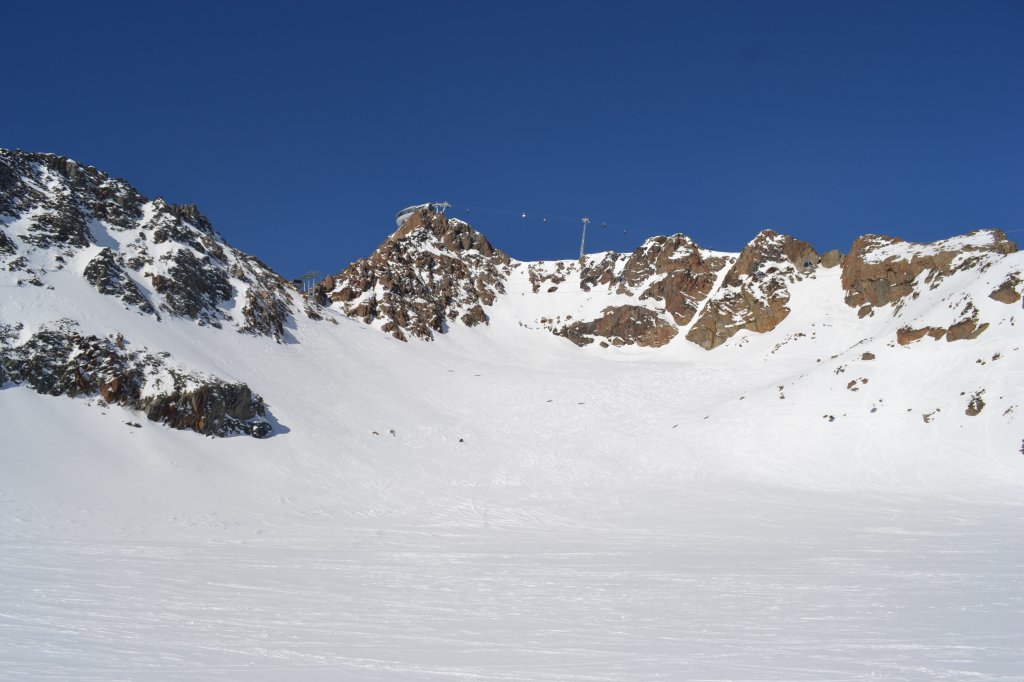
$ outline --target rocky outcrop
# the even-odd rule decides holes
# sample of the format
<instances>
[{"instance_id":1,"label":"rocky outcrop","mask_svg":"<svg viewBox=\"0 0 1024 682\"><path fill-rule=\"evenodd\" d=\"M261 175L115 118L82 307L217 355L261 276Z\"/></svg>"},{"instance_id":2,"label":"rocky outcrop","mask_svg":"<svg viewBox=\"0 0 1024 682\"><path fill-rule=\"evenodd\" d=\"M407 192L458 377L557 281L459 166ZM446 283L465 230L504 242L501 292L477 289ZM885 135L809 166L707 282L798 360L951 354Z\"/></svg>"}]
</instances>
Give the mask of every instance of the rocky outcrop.
<instances>
[{"instance_id":1,"label":"rocky outcrop","mask_svg":"<svg viewBox=\"0 0 1024 682\"><path fill-rule=\"evenodd\" d=\"M511 259L465 222L448 217L425 206L410 218L369 257L355 262L343 271L320 282L314 289L314 297L323 304L333 305L349 316L358 318L369 324L378 324L382 330L403 341L409 336L430 341L435 333L445 333L449 325L458 321L469 326L489 323L486 308L493 304L497 295L504 292Z\"/></svg>"},{"instance_id":2,"label":"rocky outcrop","mask_svg":"<svg viewBox=\"0 0 1024 682\"><path fill-rule=\"evenodd\" d=\"M265 288L251 288L246 291L246 302L242 310L244 322L240 330L258 335L271 336L279 340L283 339L285 332L285 325L291 313L291 308L287 305L285 296L276 296Z\"/></svg>"},{"instance_id":3,"label":"rocky outcrop","mask_svg":"<svg viewBox=\"0 0 1024 682\"><path fill-rule=\"evenodd\" d=\"M909 327L903 327L897 330L897 341L900 345L905 346L923 338L927 335L936 340L943 338L946 332L945 328L929 327L923 327L918 329L914 329Z\"/></svg>"},{"instance_id":4,"label":"rocky outcrop","mask_svg":"<svg viewBox=\"0 0 1024 682\"><path fill-rule=\"evenodd\" d=\"M678 334L678 328L660 317L656 312L644 307L629 305L604 308L601 318L587 322L577 322L559 329L555 333L568 339L579 346L589 345L596 340L601 340L601 344L619 346L636 344L640 346L657 347L664 345Z\"/></svg>"},{"instance_id":5,"label":"rocky outcrop","mask_svg":"<svg viewBox=\"0 0 1024 682\"><path fill-rule=\"evenodd\" d=\"M946 340L951 342L953 341L974 339L981 335L989 326L989 323L979 323L976 318L968 318L954 324L946 332Z\"/></svg>"},{"instance_id":6,"label":"rocky outcrop","mask_svg":"<svg viewBox=\"0 0 1024 682\"><path fill-rule=\"evenodd\" d=\"M96 396L111 404L117 404L146 414L147 418L177 429L189 429L206 435L225 436L244 434L262 438L271 432L262 398L243 383L235 383L170 366L163 357L146 352L126 349L128 345L122 337L103 338L78 334L73 323L65 322L60 327L38 331L24 343L16 346L0 345L0 366L3 376L0 384L9 381L29 386L38 393L54 396Z\"/></svg>"},{"instance_id":7,"label":"rocky outcrop","mask_svg":"<svg viewBox=\"0 0 1024 682\"><path fill-rule=\"evenodd\" d=\"M646 240L643 245L624 258L612 252L597 264L585 266L581 273L581 287L588 291L597 286L604 286L621 295L638 295L638 301L653 300L656 308L666 311L677 325L685 325L689 323L699 307L713 289L720 271L728 264L726 258L701 249L686 235L676 234L668 237L660 236Z\"/></svg>"},{"instance_id":8,"label":"rocky outcrop","mask_svg":"<svg viewBox=\"0 0 1024 682\"><path fill-rule=\"evenodd\" d=\"M1020 277L1011 273L999 286L988 295L991 299L1007 304L1014 304L1021 300L1021 295L1019 291L1021 283Z\"/></svg>"},{"instance_id":9,"label":"rocky outcrop","mask_svg":"<svg viewBox=\"0 0 1024 682\"><path fill-rule=\"evenodd\" d=\"M842 265L844 256L838 249L834 249L827 252L821 256L820 265L824 268L833 268Z\"/></svg>"},{"instance_id":10,"label":"rocky outcrop","mask_svg":"<svg viewBox=\"0 0 1024 682\"><path fill-rule=\"evenodd\" d=\"M270 424L264 419L264 409L262 399L254 395L247 385L215 381L205 381L192 388L152 397L143 402L140 407L150 421L162 422L175 429L188 429L207 435L226 435L247 434L257 438L263 438L271 432Z\"/></svg>"},{"instance_id":11,"label":"rocky outcrop","mask_svg":"<svg viewBox=\"0 0 1024 682\"><path fill-rule=\"evenodd\" d=\"M790 312L787 306L790 296L788 285L812 273L818 262L818 255L808 243L765 229L746 246L726 275L721 287L707 303L700 315L687 334L689 340L709 350L719 346L741 329L762 333L774 329Z\"/></svg>"},{"instance_id":12,"label":"rocky outcrop","mask_svg":"<svg viewBox=\"0 0 1024 682\"><path fill-rule=\"evenodd\" d=\"M2 231L0 231L0 255L12 255L16 253L17 247L13 241Z\"/></svg>"},{"instance_id":13,"label":"rocky outcrop","mask_svg":"<svg viewBox=\"0 0 1024 682\"><path fill-rule=\"evenodd\" d=\"M604 346L621 345L661 346L679 334L679 328L688 324L712 291L721 273L735 257L700 249L688 236L676 234L650 238L630 254L611 252L585 258L582 263L577 261L540 262L527 264L529 278L534 293L553 293L572 278L571 286L577 286L585 292L630 298L632 303L606 307L599 318L562 324L561 316L539 320L543 327L580 345L587 345L596 341Z\"/></svg>"},{"instance_id":14,"label":"rocky outcrop","mask_svg":"<svg viewBox=\"0 0 1024 682\"><path fill-rule=\"evenodd\" d=\"M980 323L975 319L968 318L961 321L947 328L930 326L914 329L908 326L897 329L897 342L901 345L906 346L926 336L930 337L935 340L940 340L944 338L949 342L974 339L979 336L989 327L989 323Z\"/></svg>"},{"instance_id":15,"label":"rocky outcrop","mask_svg":"<svg viewBox=\"0 0 1024 682\"><path fill-rule=\"evenodd\" d=\"M568 261L555 261L552 268L544 267L548 265L544 260L536 263L527 264L529 279L533 293L538 293L543 289L548 293L554 293L566 280L570 273L577 269L578 264Z\"/></svg>"},{"instance_id":16,"label":"rocky outcrop","mask_svg":"<svg viewBox=\"0 0 1024 682\"><path fill-rule=\"evenodd\" d=\"M220 268L213 267L209 256L197 257L192 249L179 249L160 259L168 263L167 275L152 275L153 288L163 296L161 308L174 315L195 319L200 322L220 326L220 320L226 316L219 306L234 296L234 290L230 283L227 272Z\"/></svg>"},{"instance_id":17,"label":"rocky outcrop","mask_svg":"<svg viewBox=\"0 0 1024 682\"><path fill-rule=\"evenodd\" d=\"M956 311L945 325L936 325L934 316L924 325L907 315L908 305L926 291L937 289L954 274L969 271L983 274L1016 250L1016 246L999 230L987 229L927 244L912 243L889 237L870 235L857 239L843 262L842 281L847 305L857 308L859 318L873 315L878 307L891 306L891 315L905 319L907 323L897 331L897 343L907 345L927 335L937 340L944 338L949 342L975 339L991 325L981 320L979 308L968 294L959 294L955 300L948 296L942 299L950 310ZM1011 273L1002 284L990 294L993 299L1013 302L1019 280Z\"/></svg>"},{"instance_id":18,"label":"rocky outcrop","mask_svg":"<svg viewBox=\"0 0 1024 682\"><path fill-rule=\"evenodd\" d=\"M123 301L127 307L136 307L141 313L155 315L156 311L136 284L126 272L116 256L109 248L103 248L87 265L83 273L87 281L103 294L116 297Z\"/></svg>"},{"instance_id":19,"label":"rocky outcrop","mask_svg":"<svg viewBox=\"0 0 1024 682\"><path fill-rule=\"evenodd\" d=\"M900 303L903 298L914 295L917 278L927 271L923 284L935 287L941 279L955 272L975 267L979 264L979 258L987 254L1003 255L1015 252L1017 247L999 230L990 229L975 231L962 236L927 244L910 243L896 238L876 235L867 235L856 240L843 261L842 280L847 305L858 308L862 317L870 313L872 308Z\"/></svg>"}]
</instances>

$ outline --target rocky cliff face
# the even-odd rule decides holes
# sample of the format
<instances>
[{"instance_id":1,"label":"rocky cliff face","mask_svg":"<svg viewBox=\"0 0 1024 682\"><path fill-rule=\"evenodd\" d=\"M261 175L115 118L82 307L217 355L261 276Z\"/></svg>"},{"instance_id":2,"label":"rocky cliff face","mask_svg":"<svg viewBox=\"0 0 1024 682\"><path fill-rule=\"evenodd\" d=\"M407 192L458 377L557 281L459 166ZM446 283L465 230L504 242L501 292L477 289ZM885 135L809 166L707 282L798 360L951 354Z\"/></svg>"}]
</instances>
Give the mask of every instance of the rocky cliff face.
<instances>
[{"instance_id":1,"label":"rocky cliff face","mask_svg":"<svg viewBox=\"0 0 1024 682\"><path fill-rule=\"evenodd\" d=\"M787 306L790 296L789 285L813 273L819 262L819 257L810 245L797 239L765 229L747 245L726 275L721 287L716 291L687 335L689 340L709 350L719 346L741 329L759 333L772 331L791 311Z\"/></svg>"},{"instance_id":2,"label":"rocky cliff face","mask_svg":"<svg viewBox=\"0 0 1024 682\"><path fill-rule=\"evenodd\" d=\"M719 273L728 263L728 257L700 249L688 236L678 234L667 237L656 237L649 239L640 247L624 258L611 253L597 265L584 268L581 277L581 285L586 291L602 285L624 295L636 295L638 301L653 301L656 306L666 311L676 325L683 326L690 322L701 304L712 291Z\"/></svg>"},{"instance_id":3,"label":"rocky cliff face","mask_svg":"<svg viewBox=\"0 0 1024 682\"><path fill-rule=\"evenodd\" d=\"M626 297L630 302L604 308L597 319L581 320L560 327L556 326L551 330L581 346L596 342L605 346L637 345L655 347L668 343L689 323L715 286L720 273L731 261L730 256L701 249L686 235L652 237L630 254L607 253L597 258L589 258L580 266L574 262L557 261L554 270L546 270L539 264L530 265L530 278L536 292L540 289L539 282L562 282L571 273L579 275L573 279L583 291L619 298Z\"/></svg>"},{"instance_id":4,"label":"rocky cliff face","mask_svg":"<svg viewBox=\"0 0 1024 682\"><path fill-rule=\"evenodd\" d=\"M884 309L886 314L902 318L907 305L928 291L939 289L944 282L960 273L984 274L1006 256L1017 251L1017 247L1000 230L986 229L927 244L913 243L890 237L869 235L857 239L843 262L842 279L846 304L857 309L859 318L874 316L877 309ZM954 318L941 325L919 325L913 322L899 329L896 339L900 345L906 345L925 337L955 341L977 338L989 327L989 323L981 319L977 301L961 299L949 305ZM1021 282L1019 273L1010 272L988 297L1010 305L1021 299L1019 291Z\"/></svg>"},{"instance_id":5,"label":"rocky cliff face","mask_svg":"<svg viewBox=\"0 0 1024 682\"><path fill-rule=\"evenodd\" d=\"M914 295L918 277L926 273L922 284L934 287L943 279L955 273L981 267L991 260L991 256L1005 255L1017 251L1016 245L999 230L990 229L975 231L965 235L928 244L909 243L897 238L877 235L867 235L856 240L843 263L842 280L847 305L857 308L860 317L873 314L873 308L894 304L894 312L905 297Z\"/></svg>"},{"instance_id":6,"label":"rocky cliff face","mask_svg":"<svg viewBox=\"0 0 1024 682\"><path fill-rule=\"evenodd\" d=\"M791 287L825 269L841 268L843 297L863 318L877 307L893 304L898 315L902 298L919 296L922 287L933 287L954 272L985 270L994 259L1017 250L999 231L984 231L929 245L908 244L894 238L870 236L859 239L846 257L836 249L821 256L806 242L768 230L762 231L738 255L703 250L684 234L650 238L630 254L607 252L576 260L517 262L498 250L470 226L424 207L383 243L377 252L318 284L312 298L402 339L431 339L454 324L470 326L489 322L488 312L511 287L517 296L532 295L543 313L536 318L520 320L523 326L543 329L579 345L659 347L682 337L710 351L744 330L755 333L771 332L790 314ZM901 344L931 334L954 340L974 338L986 329L975 308L964 306L961 318L940 326L907 326L900 336ZM992 299L1011 303L1019 300L1020 277L1011 273L991 294Z\"/></svg>"},{"instance_id":7,"label":"rocky cliff face","mask_svg":"<svg viewBox=\"0 0 1024 682\"><path fill-rule=\"evenodd\" d=\"M376 326L402 340L413 337L430 341L436 333L444 333L451 324L460 323L468 327L489 323L486 308L494 304L496 297L504 292L510 261L508 255L493 247L486 238L466 223L424 207L393 234L368 258L357 261L341 272L325 279L316 286L313 295L323 305L332 305L346 314Z\"/></svg>"}]
</instances>

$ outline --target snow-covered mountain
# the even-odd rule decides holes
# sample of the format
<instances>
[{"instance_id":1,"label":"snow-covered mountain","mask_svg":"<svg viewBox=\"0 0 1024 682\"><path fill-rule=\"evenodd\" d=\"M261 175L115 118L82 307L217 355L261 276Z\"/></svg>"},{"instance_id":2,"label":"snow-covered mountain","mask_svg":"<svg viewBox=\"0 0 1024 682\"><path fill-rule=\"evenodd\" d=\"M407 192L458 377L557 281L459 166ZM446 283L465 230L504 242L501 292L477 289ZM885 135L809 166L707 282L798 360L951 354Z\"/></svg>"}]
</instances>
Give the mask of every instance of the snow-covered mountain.
<instances>
[{"instance_id":1,"label":"snow-covered mountain","mask_svg":"<svg viewBox=\"0 0 1024 682\"><path fill-rule=\"evenodd\" d=\"M797 372L768 393L825 406L838 383L848 392L866 392L873 373L909 399L897 403L880 393L872 406L911 412L930 422L943 409L976 416L986 405L1012 433L1020 408L1009 370L980 378L974 370L948 388L926 389L917 365L939 355L1012 369L1020 339L1015 322L1020 306L1024 259L1002 232L991 228L926 245L875 235L859 238L846 256L836 251L821 257L805 241L763 230L739 254L708 251L681 234L648 239L631 254L593 253L578 261L521 262L496 248L473 227L426 204L410 216L374 253L321 282L304 298L262 262L229 246L197 209L144 198L126 182L57 155L1 151L0 156L0 283L4 288L0 317L0 382L26 386L42 394L86 397L124 406L152 420L217 436L246 432L262 437L271 431L263 395L248 384L257 367L188 362L193 350L241 333L254 337L260 356L282 352L277 346L302 343L303 333L347 318L413 344L451 333L470 345L491 324L511 349L531 336L550 334L611 361L628 357L653 362L681 356L708 366L703 350L729 358L738 391L755 393L763 388L743 374L776 354L789 357ZM614 348L650 347L648 354L621 356ZM181 335L176 349L167 344L169 326ZM349 352L340 332L331 353ZM952 347L924 348L939 341ZM837 378L822 383L823 371Z\"/></svg>"},{"instance_id":2,"label":"snow-covered mountain","mask_svg":"<svg viewBox=\"0 0 1024 682\"><path fill-rule=\"evenodd\" d=\"M174 362L162 348L137 345L130 331L174 317L215 328L227 328L281 342L287 339L286 323L296 300L286 283L259 260L230 247L194 206L179 206L145 198L127 183L60 156L0 150L0 265L4 272L4 304L0 326L0 382L23 383L46 395L101 396L104 402L122 404L172 426L217 435L245 432L263 436L269 431L261 398L243 384L195 372Z\"/></svg>"},{"instance_id":3,"label":"snow-covered mountain","mask_svg":"<svg viewBox=\"0 0 1024 682\"><path fill-rule=\"evenodd\" d=\"M761 231L738 255L704 250L683 234L648 239L630 255L611 252L589 255L579 261L519 262L494 247L468 224L434 211L428 204L389 237L374 254L325 279L315 288L317 300L406 341L407 335L429 340L458 321L469 327L489 321L487 310L513 287L524 297L523 284L527 280L538 315L519 320L525 325L538 325L583 347L596 341L603 347L629 345L659 347L679 336L710 350L721 345L742 330L758 333L772 332L789 314L790 288L822 269L840 268L844 301L863 317L891 304L885 315L906 321L908 330L920 321L914 313L904 313L904 298L918 299L924 289L936 290L947 277L959 272L973 272L982 288L991 287L987 297L1011 306L1020 301L1020 259L1016 247L1000 230L988 229L931 244L908 244L896 238L869 235L857 240L846 258L837 251L820 257L808 243L770 230ZM959 317L941 329L951 342L981 332L984 327L970 293L964 293ZM1007 310L989 306L996 324L1010 317ZM949 302L953 294L949 290L939 299ZM874 331L871 324L864 324L864 334Z\"/></svg>"},{"instance_id":4,"label":"snow-covered mountain","mask_svg":"<svg viewBox=\"0 0 1024 682\"><path fill-rule=\"evenodd\" d=\"M370 254L301 294L255 258L230 247L196 208L143 197L125 182L56 155L0 151L0 548L0 679L142 679L563 680L682 679L846 680L1019 679L1021 491L1024 487L1021 299L1024 258L999 230L984 230L925 245L865 235L846 253L822 254L791 236L762 231L739 253L710 252L683 235L650 238L632 253L589 254L581 261L521 262L495 248L473 227L424 206Z\"/></svg>"}]
</instances>

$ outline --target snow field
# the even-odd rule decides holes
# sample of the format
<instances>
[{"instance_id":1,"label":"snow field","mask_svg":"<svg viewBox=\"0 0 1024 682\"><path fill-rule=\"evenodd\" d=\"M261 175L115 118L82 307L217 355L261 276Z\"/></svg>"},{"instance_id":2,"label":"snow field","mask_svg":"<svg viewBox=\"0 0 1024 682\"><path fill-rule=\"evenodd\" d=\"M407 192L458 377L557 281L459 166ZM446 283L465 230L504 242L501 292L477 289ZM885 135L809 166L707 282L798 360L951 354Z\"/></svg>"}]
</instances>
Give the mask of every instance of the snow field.
<instances>
[{"instance_id":1,"label":"snow field","mask_svg":"<svg viewBox=\"0 0 1024 682\"><path fill-rule=\"evenodd\" d=\"M986 298L1013 263L993 267L980 280L955 275L906 305L899 319L883 308L862 321L842 300L838 270L823 270L792 287L791 315L770 335L740 334L711 353L679 339L660 349L577 347L517 323L550 315L550 297L531 294L522 268L492 309L489 327L454 330L431 343L402 343L329 310L336 324L297 319L282 344L168 317L159 324L81 286L81 262L47 275L55 291L25 286L2 298L3 319L24 321L25 333L62 315L81 320L83 334L120 332L136 347L165 352L184 367L248 383L267 403L275 430L270 439L212 439L176 431L95 401L42 396L8 384L0 394L0 679L281 680L1023 680L1024 564L1020 409L1022 373L1018 309ZM894 343L899 326L954 323L966 293L993 327L975 341ZM566 281L561 309L587 311L596 304ZM983 388L986 407L976 418L963 414L971 394Z\"/></svg>"}]
</instances>

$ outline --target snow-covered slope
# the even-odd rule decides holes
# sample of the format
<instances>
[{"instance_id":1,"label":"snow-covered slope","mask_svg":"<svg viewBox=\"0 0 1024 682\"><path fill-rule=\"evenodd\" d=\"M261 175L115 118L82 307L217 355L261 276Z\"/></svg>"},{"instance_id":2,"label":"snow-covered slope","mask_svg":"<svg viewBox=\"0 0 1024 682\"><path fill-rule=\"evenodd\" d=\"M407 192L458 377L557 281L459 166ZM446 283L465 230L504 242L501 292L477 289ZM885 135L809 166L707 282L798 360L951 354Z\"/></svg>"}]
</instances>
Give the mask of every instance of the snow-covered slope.
<instances>
[{"instance_id":1,"label":"snow-covered slope","mask_svg":"<svg viewBox=\"0 0 1024 682\"><path fill-rule=\"evenodd\" d=\"M137 197L127 185L58 157L7 152L0 159L0 443L0 677L100 679L937 679L1019 680L1021 520L1024 483L1021 307L1022 256L995 230L924 246L868 236L843 259L820 259L798 240L765 231L740 254L706 252L681 235L650 240L632 254L595 254L579 262L523 263L507 257L466 224L425 213L386 240L382 250L329 279L304 300L255 259L230 248L196 212ZM263 437L202 438L254 430Z\"/></svg>"}]
</instances>

